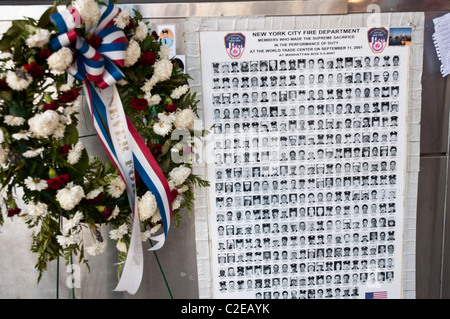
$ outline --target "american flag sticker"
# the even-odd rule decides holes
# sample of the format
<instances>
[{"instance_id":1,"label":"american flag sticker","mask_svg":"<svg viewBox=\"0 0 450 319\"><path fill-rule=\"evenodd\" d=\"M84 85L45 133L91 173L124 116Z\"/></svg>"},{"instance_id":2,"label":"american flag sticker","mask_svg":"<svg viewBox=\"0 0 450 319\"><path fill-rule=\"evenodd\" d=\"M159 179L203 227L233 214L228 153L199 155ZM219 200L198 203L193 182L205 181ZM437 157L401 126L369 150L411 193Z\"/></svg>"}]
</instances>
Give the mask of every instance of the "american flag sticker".
<instances>
[{"instance_id":1,"label":"american flag sticker","mask_svg":"<svg viewBox=\"0 0 450 319\"><path fill-rule=\"evenodd\" d=\"M369 292L365 293L365 299L387 299L387 291L381 291L377 292Z\"/></svg>"}]
</instances>

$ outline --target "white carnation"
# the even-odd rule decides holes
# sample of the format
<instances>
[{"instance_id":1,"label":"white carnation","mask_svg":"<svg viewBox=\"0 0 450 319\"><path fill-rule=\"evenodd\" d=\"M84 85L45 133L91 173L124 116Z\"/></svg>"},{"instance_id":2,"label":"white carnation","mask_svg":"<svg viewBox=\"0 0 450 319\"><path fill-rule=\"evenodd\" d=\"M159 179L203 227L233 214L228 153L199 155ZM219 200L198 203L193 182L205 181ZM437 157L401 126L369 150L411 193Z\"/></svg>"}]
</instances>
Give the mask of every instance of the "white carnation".
<instances>
[{"instance_id":1,"label":"white carnation","mask_svg":"<svg viewBox=\"0 0 450 319\"><path fill-rule=\"evenodd\" d=\"M31 202L27 204L26 209L28 215L33 216L42 216L46 214L48 206L45 204L40 202L34 203L35 202Z\"/></svg>"},{"instance_id":2,"label":"white carnation","mask_svg":"<svg viewBox=\"0 0 450 319\"><path fill-rule=\"evenodd\" d=\"M179 194L175 199L175 200L172 201L172 209L174 210L178 209L181 205L182 198Z\"/></svg>"},{"instance_id":3,"label":"white carnation","mask_svg":"<svg viewBox=\"0 0 450 319\"><path fill-rule=\"evenodd\" d=\"M159 55L160 59L167 59L169 58L170 50L169 46L165 44L164 44L160 46Z\"/></svg>"},{"instance_id":4,"label":"white carnation","mask_svg":"<svg viewBox=\"0 0 450 319\"><path fill-rule=\"evenodd\" d=\"M75 0L72 4L79 12L87 30L89 30L91 27L95 27L98 23L101 17L101 11L96 1L94 0Z\"/></svg>"},{"instance_id":5,"label":"white carnation","mask_svg":"<svg viewBox=\"0 0 450 319\"><path fill-rule=\"evenodd\" d=\"M79 160L82 154L82 152L84 148L83 143L80 141L78 141L75 146L74 145L70 151L69 151L67 160L69 164L75 165L74 164L78 163Z\"/></svg>"},{"instance_id":6,"label":"white carnation","mask_svg":"<svg viewBox=\"0 0 450 319\"><path fill-rule=\"evenodd\" d=\"M52 110L48 110L42 113L37 114L28 120L29 127L34 137L42 137L46 138L61 129L60 127L61 125L59 121L60 117L58 113Z\"/></svg>"},{"instance_id":7,"label":"white carnation","mask_svg":"<svg viewBox=\"0 0 450 319\"><path fill-rule=\"evenodd\" d=\"M188 178L191 173L191 169L188 167L184 166L180 166L175 168L169 173L170 179L171 180L172 180L175 186L177 186L183 184L187 178Z\"/></svg>"},{"instance_id":8,"label":"white carnation","mask_svg":"<svg viewBox=\"0 0 450 319\"><path fill-rule=\"evenodd\" d=\"M83 213L82 213L79 211L77 211L74 216L70 219L64 221L63 226L63 232L67 233L68 232L73 229L77 227L82 219L83 219Z\"/></svg>"},{"instance_id":9,"label":"white carnation","mask_svg":"<svg viewBox=\"0 0 450 319\"><path fill-rule=\"evenodd\" d=\"M183 85L178 87L173 90L170 96L173 99L178 99L183 95L189 90L189 86L187 85Z\"/></svg>"},{"instance_id":10,"label":"white carnation","mask_svg":"<svg viewBox=\"0 0 450 319\"><path fill-rule=\"evenodd\" d=\"M118 229L114 229L109 232L110 238L111 239L115 240L123 238L123 236L127 234L128 232L128 225L126 224L122 224L122 225L117 228Z\"/></svg>"},{"instance_id":11,"label":"white carnation","mask_svg":"<svg viewBox=\"0 0 450 319\"><path fill-rule=\"evenodd\" d=\"M157 83L157 82L156 78L152 77L151 79L146 80L144 84L141 88L142 91L147 94L151 97L151 95L150 93L153 88Z\"/></svg>"},{"instance_id":12,"label":"white carnation","mask_svg":"<svg viewBox=\"0 0 450 319\"><path fill-rule=\"evenodd\" d=\"M172 124L170 123L162 122L158 122L153 125L153 129L155 133L161 136L166 136L172 129Z\"/></svg>"},{"instance_id":13,"label":"white carnation","mask_svg":"<svg viewBox=\"0 0 450 319\"><path fill-rule=\"evenodd\" d=\"M176 117L175 116L173 113L167 113L163 112L165 113L160 113L159 112L158 117L161 122L168 123L172 124L175 120Z\"/></svg>"},{"instance_id":14,"label":"white carnation","mask_svg":"<svg viewBox=\"0 0 450 319\"><path fill-rule=\"evenodd\" d=\"M62 73L65 72L68 67L72 64L73 60L73 56L72 52L69 48L65 47L64 47L59 50L51 55L50 56L47 61L50 69L58 74L58 73Z\"/></svg>"},{"instance_id":15,"label":"white carnation","mask_svg":"<svg viewBox=\"0 0 450 319\"><path fill-rule=\"evenodd\" d=\"M24 181L26 188L33 191L38 191L45 190L48 186L46 180L42 180L38 178L34 178L29 176Z\"/></svg>"},{"instance_id":16,"label":"white carnation","mask_svg":"<svg viewBox=\"0 0 450 319\"><path fill-rule=\"evenodd\" d=\"M65 129L66 127L67 126L60 122L58 123L57 123L56 127L52 135L55 138L62 138L64 135Z\"/></svg>"},{"instance_id":17,"label":"white carnation","mask_svg":"<svg viewBox=\"0 0 450 319\"><path fill-rule=\"evenodd\" d=\"M35 149L30 149L27 151L25 151L22 155L27 158L32 158L38 156L43 153L44 149L45 148L37 148Z\"/></svg>"},{"instance_id":18,"label":"white carnation","mask_svg":"<svg viewBox=\"0 0 450 319\"><path fill-rule=\"evenodd\" d=\"M92 199L96 198L99 194L103 192L104 188L102 186L98 188L91 191L86 195L86 199Z\"/></svg>"},{"instance_id":19,"label":"white carnation","mask_svg":"<svg viewBox=\"0 0 450 319\"><path fill-rule=\"evenodd\" d=\"M22 130L12 135L12 138L16 140L29 140L30 136L31 138L31 133L25 130Z\"/></svg>"},{"instance_id":20,"label":"white carnation","mask_svg":"<svg viewBox=\"0 0 450 319\"><path fill-rule=\"evenodd\" d=\"M190 109L183 109L183 110L176 112L176 118L174 122L175 127L178 129L192 129L192 128L194 124L194 114L192 110Z\"/></svg>"},{"instance_id":21,"label":"white carnation","mask_svg":"<svg viewBox=\"0 0 450 319\"><path fill-rule=\"evenodd\" d=\"M154 234L155 233L161 228L161 224L159 224L155 225L155 226L151 228L150 233L150 234Z\"/></svg>"},{"instance_id":22,"label":"white carnation","mask_svg":"<svg viewBox=\"0 0 450 319\"><path fill-rule=\"evenodd\" d=\"M117 27L121 29L125 29L129 23L130 21L130 13L128 9L124 9L126 10L122 10L114 19L114 23Z\"/></svg>"},{"instance_id":23,"label":"white carnation","mask_svg":"<svg viewBox=\"0 0 450 319\"><path fill-rule=\"evenodd\" d=\"M153 216L152 215L151 221L155 226L152 227L150 231L150 234L154 234L155 233L161 228L161 224L157 222L161 221L161 215L159 210L159 208Z\"/></svg>"},{"instance_id":24,"label":"white carnation","mask_svg":"<svg viewBox=\"0 0 450 319\"><path fill-rule=\"evenodd\" d=\"M59 87L59 91L62 92L66 92L70 90L72 86L70 84L66 83L64 84L63 84Z\"/></svg>"},{"instance_id":25,"label":"white carnation","mask_svg":"<svg viewBox=\"0 0 450 319\"><path fill-rule=\"evenodd\" d=\"M3 130L0 129L0 144L4 142L5 138L4 140L4 135Z\"/></svg>"},{"instance_id":26,"label":"white carnation","mask_svg":"<svg viewBox=\"0 0 450 319\"><path fill-rule=\"evenodd\" d=\"M108 185L107 190L110 195L115 198L119 198L125 190L126 189L126 185L120 176L119 176L112 180L110 184Z\"/></svg>"},{"instance_id":27,"label":"white carnation","mask_svg":"<svg viewBox=\"0 0 450 319\"><path fill-rule=\"evenodd\" d=\"M190 189L189 188L187 185L182 185L181 187L177 188L178 193L182 193Z\"/></svg>"},{"instance_id":28,"label":"white carnation","mask_svg":"<svg viewBox=\"0 0 450 319\"><path fill-rule=\"evenodd\" d=\"M137 27L135 31L135 33L133 37L136 41L141 42L147 37L148 33L148 28L145 22L141 21Z\"/></svg>"},{"instance_id":29,"label":"white carnation","mask_svg":"<svg viewBox=\"0 0 450 319\"><path fill-rule=\"evenodd\" d=\"M69 234L65 234L56 236L58 242L62 248L66 248L74 244L77 245L81 240L81 235L78 233L71 233Z\"/></svg>"},{"instance_id":30,"label":"white carnation","mask_svg":"<svg viewBox=\"0 0 450 319\"><path fill-rule=\"evenodd\" d=\"M31 48L34 47L42 48L44 45L48 43L51 35L50 31L43 29L38 28L34 34L29 36L26 40L26 42L27 46Z\"/></svg>"},{"instance_id":31,"label":"white carnation","mask_svg":"<svg viewBox=\"0 0 450 319\"><path fill-rule=\"evenodd\" d=\"M117 205L116 205L114 209L111 214L111 216L106 220L111 220L116 218L119 215L120 211L120 210Z\"/></svg>"},{"instance_id":32,"label":"white carnation","mask_svg":"<svg viewBox=\"0 0 450 319\"><path fill-rule=\"evenodd\" d=\"M157 208L157 204L155 196L149 191L148 191L139 199L138 200L138 205L137 203L138 209L139 217L141 221L144 221L153 216Z\"/></svg>"},{"instance_id":33,"label":"white carnation","mask_svg":"<svg viewBox=\"0 0 450 319\"><path fill-rule=\"evenodd\" d=\"M161 98L159 94L152 95L149 93L144 96L144 97L147 101L149 105L157 105L161 102Z\"/></svg>"},{"instance_id":34,"label":"white carnation","mask_svg":"<svg viewBox=\"0 0 450 319\"><path fill-rule=\"evenodd\" d=\"M118 251L125 253L127 252L127 248L126 243L122 242L123 241L119 241L116 243L116 247Z\"/></svg>"},{"instance_id":35,"label":"white carnation","mask_svg":"<svg viewBox=\"0 0 450 319\"><path fill-rule=\"evenodd\" d=\"M158 82L164 81L170 79L172 73L173 67L173 65L169 59L162 59L155 62L153 70L153 77L155 77L156 78Z\"/></svg>"},{"instance_id":36,"label":"white carnation","mask_svg":"<svg viewBox=\"0 0 450 319\"><path fill-rule=\"evenodd\" d=\"M6 115L4 118L4 123L10 126L20 126L25 123L25 119L21 117L13 115Z\"/></svg>"},{"instance_id":37,"label":"white carnation","mask_svg":"<svg viewBox=\"0 0 450 319\"><path fill-rule=\"evenodd\" d=\"M56 199L64 210L70 210L72 209L77 205L79 204L83 197L85 197L84 191L82 187L78 185L74 185L73 182L69 182L64 188L58 190L56 194Z\"/></svg>"},{"instance_id":38,"label":"white carnation","mask_svg":"<svg viewBox=\"0 0 450 319\"><path fill-rule=\"evenodd\" d=\"M81 95L74 101L72 106L68 106L64 108L63 109L64 116L70 117L73 113L79 113L80 110L82 106L82 101L83 97Z\"/></svg>"},{"instance_id":39,"label":"white carnation","mask_svg":"<svg viewBox=\"0 0 450 319\"><path fill-rule=\"evenodd\" d=\"M141 50L139 44L134 40L130 40L128 44L128 45L125 56L124 66L127 67L134 65L138 60L139 59L141 54Z\"/></svg>"},{"instance_id":40,"label":"white carnation","mask_svg":"<svg viewBox=\"0 0 450 319\"><path fill-rule=\"evenodd\" d=\"M150 238L151 234L150 230L145 230L147 231L143 232L140 233L141 237L141 241L144 242L148 240Z\"/></svg>"},{"instance_id":41,"label":"white carnation","mask_svg":"<svg viewBox=\"0 0 450 319\"><path fill-rule=\"evenodd\" d=\"M106 242L102 242L94 241L96 242L86 248L87 253L92 256L95 256L100 254L104 252L106 247Z\"/></svg>"},{"instance_id":42,"label":"white carnation","mask_svg":"<svg viewBox=\"0 0 450 319\"><path fill-rule=\"evenodd\" d=\"M19 70L15 70L17 71L8 71L6 77L6 81L10 88L14 90L19 91L26 89L30 84L33 80L31 76L25 71Z\"/></svg>"}]
</instances>

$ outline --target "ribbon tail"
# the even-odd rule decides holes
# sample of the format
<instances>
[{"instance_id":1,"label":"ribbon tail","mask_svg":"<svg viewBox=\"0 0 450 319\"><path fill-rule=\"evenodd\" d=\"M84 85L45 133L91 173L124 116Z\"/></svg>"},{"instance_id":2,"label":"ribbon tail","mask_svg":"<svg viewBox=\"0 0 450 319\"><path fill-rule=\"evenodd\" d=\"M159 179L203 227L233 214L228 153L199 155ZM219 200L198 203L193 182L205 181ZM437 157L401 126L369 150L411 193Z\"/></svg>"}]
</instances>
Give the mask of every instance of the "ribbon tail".
<instances>
[{"instance_id":1,"label":"ribbon tail","mask_svg":"<svg viewBox=\"0 0 450 319\"><path fill-rule=\"evenodd\" d=\"M165 243L166 236L164 233L157 236L151 237L150 238L150 239L157 242L156 244L151 247L152 248L146 249L149 251L154 251L158 250L163 247L163 246Z\"/></svg>"},{"instance_id":2,"label":"ribbon tail","mask_svg":"<svg viewBox=\"0 0 450 319\"><path fill-rule=\"evenodd\" d=\"M137 208L137 197L135 191L133 156L131 148L128 144L130 139L126 129L127 125L126 118L117 89L115 85L105 90L101 90L97 89L87 81L85 81L85 88L88 94L88 101L93 118L94 125L108 155L120 173L127 186L128 197L133 214L132 219L131 239L126 259L119 282L114 291L126 291L131 294L135 294L141 283L143 271L143 257L140 224L139 216Z\"/></svg>"},{"instance_id":3,"label":"ribbon tail","mask_svg":"<svg viewBox=\"0 0 450 319\"><path fill-rule=\"evenodd\" d=\"M133 216L133 222L131 239L124 267L123 267L121 276L119 281L114 291L126 291L130 294L134 295L137 291L139 287L142 280L143 274L143 257L142 244L140 234L140 225L139 216ZM137 202L135 202L136 208L137 206Z\"/></svg>"}]
</instances>

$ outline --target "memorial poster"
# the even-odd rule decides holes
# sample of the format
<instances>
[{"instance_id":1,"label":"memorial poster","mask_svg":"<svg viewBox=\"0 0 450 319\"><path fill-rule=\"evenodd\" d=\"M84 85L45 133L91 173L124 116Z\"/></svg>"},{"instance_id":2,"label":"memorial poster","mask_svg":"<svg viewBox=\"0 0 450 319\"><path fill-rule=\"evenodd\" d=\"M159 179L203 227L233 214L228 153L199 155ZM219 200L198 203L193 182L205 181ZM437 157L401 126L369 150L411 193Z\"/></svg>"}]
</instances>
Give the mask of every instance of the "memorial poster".
<instances>
[{"instance_id":1,"label":"memorial poster","mask_svg":"<svg viewBox=\"0 0 450 319\"><path fill-rule=\"evenodd\" d=\"M403 42L401 33L396 39L389 38L389 28L342 28L334 29L274 30L231 32L200 32L204 113L205 126L211 128L212 158L207 164L207 176L211 183L209 194L209 225L214 298L289 298L400 298L402 289L402 248L406 157L408 56L411 37Z\"/></svg>"}]
</instances>

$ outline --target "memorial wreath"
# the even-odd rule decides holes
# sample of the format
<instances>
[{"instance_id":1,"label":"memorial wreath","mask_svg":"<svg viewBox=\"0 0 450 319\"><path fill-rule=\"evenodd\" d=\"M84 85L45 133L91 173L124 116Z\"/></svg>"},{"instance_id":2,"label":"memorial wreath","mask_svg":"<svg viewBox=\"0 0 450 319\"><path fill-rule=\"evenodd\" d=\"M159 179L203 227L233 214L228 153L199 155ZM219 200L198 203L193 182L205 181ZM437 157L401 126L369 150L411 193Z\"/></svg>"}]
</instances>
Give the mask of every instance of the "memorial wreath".
<instances>
[{"instance_id":1,"label":"memorial wreath","mask_svg":"<svg viewBox=\"0 0 450 319\"><path fill-rule=\"evenodd\" d=\"M37 254L36 266L40 279L49 262L63 255L68 262L72 255L76 255L81 263L88 265L87 255L97 255L104 251L107 240L102 238L99 225L108 225L110 238L117 243L120 280L132 281L136 257L142 259L142 241L152 240L158 242L152 249L161 247L172 223L176 226L180 220L182 209L192 210L194 198L194 186L207 187L209 183L191 172L194 138L206 132L194 130L198 102L188 86L189 77L175 60L169 57L169 48L162 44L138 11L122 9L112 1L76 0L63 7L58 1L37 20L30 18L15 20L0 40L0 180L3 198L4 215L10 218L24 220L33 231L31 251ZM92 117L92 123L109 158L109 162L89 155L78 133L78 112L85 97ZM82 233L83 228L91 229L94 244L84 247ZM140 280L134 285L120 282L116 290L136 291ZM4 216L0 215L0 225L4 223Z\"/></svg>"}]
</instances>

